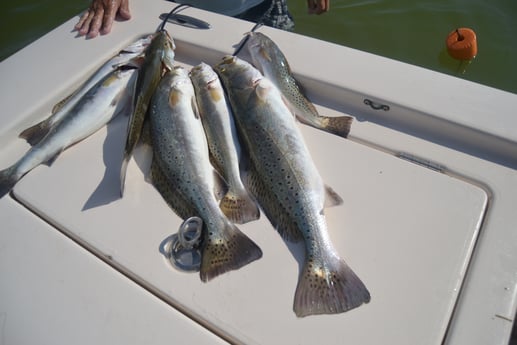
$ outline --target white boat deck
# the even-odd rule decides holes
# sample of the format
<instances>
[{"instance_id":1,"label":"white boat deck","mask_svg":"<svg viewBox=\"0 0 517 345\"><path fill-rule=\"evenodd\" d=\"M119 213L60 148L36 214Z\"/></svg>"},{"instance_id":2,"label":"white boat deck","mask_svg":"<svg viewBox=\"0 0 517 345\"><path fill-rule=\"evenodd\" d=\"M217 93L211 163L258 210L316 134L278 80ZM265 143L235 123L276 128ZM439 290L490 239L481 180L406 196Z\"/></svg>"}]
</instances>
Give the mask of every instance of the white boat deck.
<instances>
[{"instance_id":1,"label":"white boat deck","mask_svg":"<svg viewBox=\"0 0 517 345\"><path fill-rule=\"evenodd\" d=\"M203 284L198 275L176 271L163 256L163 242L177 230L180 221L145 179L147 152L139 151L129 167L124 198L119 199L118 180L127 118L119 117L96 134L64 152L51 167L40 166L25 176L10 195L0 199L0 344L122 343L127 344L157 343L336 344L507 344L516 310L517 274L517 192L517 95L348 48L281 31L262 28L283 50L293 69L322 114L356 116L349 141L300 125L324 181L342 196L345 204L326 210L331 238L337 249L371 291L372 302L344 314L297 318L291 309L303 250L282 240L263 215L260 220L239 227L263 249L263 259ZM157 16L173 8L170 2L137 0L132 3L133 20L115 25L112 34L89 41L70 33L77 19L73 19L1 63L0 168L8 167L28 149L27 143L16 137L21 130L49 115L51 108L113 54L140 35L154 31L160 22ZM232 50L253 24L189 8L182 12L213 24L211 30L197 30L167 23L166 28L175 40L177 63L187 67L203 62L214 63ZM373 110L377 104L387 105L389 110Z\"/></svg>"}]
</instances>

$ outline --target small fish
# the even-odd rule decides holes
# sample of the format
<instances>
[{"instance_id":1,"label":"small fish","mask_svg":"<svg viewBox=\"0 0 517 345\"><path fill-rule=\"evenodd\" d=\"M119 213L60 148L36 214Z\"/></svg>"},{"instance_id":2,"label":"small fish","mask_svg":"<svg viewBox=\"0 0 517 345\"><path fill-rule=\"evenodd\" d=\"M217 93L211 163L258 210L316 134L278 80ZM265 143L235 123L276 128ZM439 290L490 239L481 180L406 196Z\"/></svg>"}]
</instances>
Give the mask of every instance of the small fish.
<instances>
[{"instance_id":1,"label":"small fish","mask_svg":"<svg viewBox=\"0 0 517 345\"><path fill-rule=\"evenodd\" d=\"M127 69L121 67L111 72L99 81L89 90L83 96L51 129L39 142L31 147L22 158L10 167L0 172L0 198L7 194L22 177L34 168L43 163L51 165L60 153L70 146L88 137L106 124L122 110L130 108L130 92L126 92L132 82L131 78L135 72L135 68Z\"/></svg>"},{"instance_id":2,"label":"small fish","mask_svg":"<svg viewBox=\"0 0 517 345\"><path fill-rule=\"evenodd\" d=\"M298 317L316 314L330 314L344 312L370 301L370 295L363 283L340 257L333 247L329 237L324 212L325 204L339 204L343 201L335 192L325 185L314 164L293 116L283 101L280 92L273 83L263 76L250 64L236 57L229 56L224 58L222 62L214 67L227 91L234 113L235 122L242 143L249 155L248 172L245 180L249 189L258 201L267 217L284 238L291 241L303 241L305 245L305 261L296 289L293 309Z\"/></svg>"},{"instance_id":3,"label":"small fish","mask_svg":"<svg viewBox=\"0 0 517 345\"><path fill-rule=\"evenodd\" d=\"M149 110L150 127L153 152L151 179L156 188L175 212L183 219L195 216L203 220L202 260L200 268L200 279L205 282L228 271L237 269L261 257L262 253L259 247L228 220L219 207L214 192L222 182L218 180L210 163L208 146L201 121L197 113L194 88L186 70L179 66L166 73L160 82L152 98Z\"/></svg>"},{"instance_id":4,"label":"small fish","mask_svg":"<svg viewBox=\"0 0 517 345\"><path fill-rule=\"evenodd\" d=\"M51 116L40 122L26 129L19 134L19 137L25 139L31 146L40 141L50 130L54 125L67 115L70 110L81 98L89 90L109 73L120 66L129 63L134 58L142 53L151 40L152 35L147 35L132 43L126 47L104 64L85 82L74 92L54 106Z\"/></svg>"},{"instance_id":5,"label":"small fish","mask_svg":"<svg viewBox=\"0 0 517 345\"><path fill-rule=\"evenodd\" d=\"M120 176L120 194L123 196L127 166L131 157L133 151L139 141L150 100L164 72L173 68L175 55L174 52L175 46L174 42L166 30L159 30L154 34L151 42L145 51L145 56L136 81L133 109L129 122Z\"/></svg>"},{"instance_id":6,"label":"small fish","mask_svg":"<svg viewBox=\"0 0 517 345\"><path fill-rule=\"evenodd\" d=\"M260 214L259 208L251 198L243 184L240 177L239 163L241 154L241 150L229 104L228 104L220 81L216 73L209 65L202 63L191 69L190 76L194 86L198 108L208 141L212 163L227 182L229 190L220 201L220 207L228 218L233 222L242 224L259 218Z\"/></svg>"},{"instance_id":7,"label":"small fish","mask_svg":"<svg viewBox=\"0 0 517 345\"><path fill-rule=\"evenodd\" d=\"M250 32L247 44L248 50L251 56L253 64L268 78L273 82L282 93L284 99L292 113L294 113L299 121L305 124L324 131L346 138L349 134L353 118L349 116L328 117L320 115L314 105L305 96L301 87L292 74L290 67L286 58L277 45L267 36L259 32Z\"/></svg>"}]
</instances>

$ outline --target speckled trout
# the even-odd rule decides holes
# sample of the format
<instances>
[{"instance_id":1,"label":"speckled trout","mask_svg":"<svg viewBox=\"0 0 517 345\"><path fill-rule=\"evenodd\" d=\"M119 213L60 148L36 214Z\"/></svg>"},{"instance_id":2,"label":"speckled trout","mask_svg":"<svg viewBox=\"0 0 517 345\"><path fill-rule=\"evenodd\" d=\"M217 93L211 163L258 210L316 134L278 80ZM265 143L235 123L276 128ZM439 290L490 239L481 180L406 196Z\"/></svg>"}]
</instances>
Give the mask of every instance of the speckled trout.
<instances>
[{"instance_id":1,"label":"speckled trout","mask_svg":"<svg viewBox=\"0 0 517 345\"><path fill-rule=\"evenodd\" d=\"M329 237L324 212L324 206L343 202L338 195L324 184L314 164L293 116L286 106L278 89L256 69L246 62L235 57L225 57L222 62L215 67L229 96L240 138L249 155L248 174L245 180L250 191L254 194L267 217L284 238L293 241L304 240L306 257L296 290L294 302L294 310L297 316L301 317L314 314L328 314L344 312L369 301L370 297L369 292L361 281L334 249Z\"/></svg>"},{"instance_id":2,"label":"speckled trout","mask_svg":"<svg viewBox=\"0 0 517 345\"><path fill-rule=\"evenodd\" d=\"M228 185L228 191L220 201L220 207L228 218L233 222L242 224L259 218L260 214L258 206L248 193L241 180L239 164L241 153L241 148L237 136L232 114L219 78L211 66L203 63L192 68L190 76L194 86L198 108L208 141L212 163L223 177Z\"/></svg>"},{"instance_id":3,"label":"speckled trout","mask_svg":"<svg viewBox=\"0 0 517 345\"><path fill-rule=\"evenodd\" d=\"M120 179L120 194L123 196L127 166L140 137L147 112L150 100L164 72L173 69L175 53L174 54L175 45L172 39L166 31L162 29L155 33L151 42L145 51L145 56L136 82L133 108L133 112L130 118L128 126L126 140L121 168Z\"/></svg>"},{"instance_id":4,"label":"speckled trout","mask_svg":"<svg viewBox=\"0 0 517 345\"><path fill-rule=\"evenodd\" d=\"M104 126L123 109L130 111L132 77L136 70L135 68L127 69L121 67L111 72L91 88L66 114L61 120L51 127L50 131L37 143L30 148L23 157L10 167L0 172L0 197L8 193L23 176L37 166L43 163L50 165L60 153L70 146L86 138Z\"/></svg>"},{"instance_id":5,"label":"speckled trout","mask_svg":"<svg viewBox=\"0 0 517 345\"><path fill-rule=\"evenodd\" d=\"M183 219L194 216L200 217L203 221L202 260L200 270L201 281L207 281L228 271L237 269L261 257L262 253L259 247L228 220L219 207L214 191L219 183L210 162L208 146L201 121L197 113L194 88L186 70L179 66L164 75L152 99L149 112L150 127L153 152L153 158L151 178L155 186L171 207Z\"/></svg>"},{"instance_id":6,"label":"speckled trout","mask_svg":"<svg viewBox=\"0 0 517 345\"><path fill-rule=\"evenodd\" d=\"M40 141L51 129L54 125L67 115L70 110L81 98L89 90L103 78L115 69L125 64L130 64L131 60L142 54L147 45L151 42L152 35L146 35L122 49L119 53L110 59L99 68L75 91L69 96L54 106L51 116L40 122L28 128L20 133L19 137L25 139L29 144L33 145Z\"/></svg>"},{"instance_id":7,"label":"speckled trout","mask_svg":"<svg viewBox=\"0 0 517 345\"><path fill-rule=\"evenodd\" d=\"M282 93L284 99L292 113L294 113L299 121L305 124L324 131L346 138L349 133L353 118L349 116L342 116L330 117L320 115L315 107L306 97L300 85L294 77L289 66L287 59L277 45L267 36L259 32L250 32L248 41L246 44L254 65L269 79L273 82Z\"/></svg>"}]
</instances>

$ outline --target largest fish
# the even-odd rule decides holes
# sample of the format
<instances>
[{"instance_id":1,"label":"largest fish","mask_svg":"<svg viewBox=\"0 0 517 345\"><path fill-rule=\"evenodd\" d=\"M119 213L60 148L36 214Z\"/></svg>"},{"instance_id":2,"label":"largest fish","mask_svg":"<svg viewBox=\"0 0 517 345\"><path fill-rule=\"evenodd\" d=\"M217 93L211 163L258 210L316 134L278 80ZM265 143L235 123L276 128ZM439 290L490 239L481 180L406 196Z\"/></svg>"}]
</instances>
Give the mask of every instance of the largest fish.
<instances>
[{"instance_id":1,"label":"largest fish","mask_svg":"<svg viewBox=\"0 0 517 345\"><path fill-rule=\"evenodd\" d=\"M306 256L296 290L294 302L294 312L300 317L315 314L340 313L356 307L370 300L370 294L362 282L333 248L328 233L324 212L325 205L338 204L342 201L331 189L325 186L311 158L294 118L286 106L278 89L257 70L245 61L229 56L215 67L229 95L240 137L249 155L247 185L259 202L266 215L277 230L288 240L304 241Z\"/></svg>"},{"instance_id":2,"label":"largest fish","mask_svg":"<svg viewBox=\"0 0 517 345\"><path fill-rule=\"evenodd\" d=\"M174 42L166 30L162 29L155 33L150 44L145 51L145 55L136 83L133 110L128 124L126 140L120 174L120 194L123 196L127 166L134 150L140 138L144 122L147 112L150 100L164 72L173 69L175 53L174 52L175 46Z\"/></svg>"},{"instance_id":3,"label":"largest fish","mask_svg":"<svg viewBox=\"0 0 517 345\"><path fill-rule=\"evenodd\" d=\"M9 192L24 175L37 166L43 163L51 164L63 150L94 133L107 123L123 109L130 109L131 78L137 69L132 68L128 69L120 67L108 74L83 95L79 101L44 135L42 139L29 149L17 162L7 169L0 171L0 198Z\"/></svg>"},{"instance_id":4,"label":"largest fish","mask_svg":"<svg viewBox=\"0 0 517 345\"><path fill-rule=\"evenodd\" d=\"M201 281L207 281L225 272L237 269L261 257L262 253L260 248L227 219L220 208L214 194L217 178L210 163L209 152L202 124L196 109L195 95L193 86L186 70L178 66L164 75L157 88L150 105L149 115L151 140L153 149L152 180L154 185L171 207L183 219L194 216L200 217L203 221L202 259L200 270Z\"/></svg>"}]
</instances>

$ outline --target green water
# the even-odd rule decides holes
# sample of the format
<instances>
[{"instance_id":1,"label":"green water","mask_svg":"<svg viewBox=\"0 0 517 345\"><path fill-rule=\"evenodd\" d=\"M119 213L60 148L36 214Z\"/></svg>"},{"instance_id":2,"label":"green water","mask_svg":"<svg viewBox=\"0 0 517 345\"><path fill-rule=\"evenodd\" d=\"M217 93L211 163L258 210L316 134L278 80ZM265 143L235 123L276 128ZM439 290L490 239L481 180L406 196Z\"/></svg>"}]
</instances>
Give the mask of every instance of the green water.
<instances>
[{"instance_id":1,"label":"green water","mask_svg":"<svg viewBox=\"0 0 517 345\"><path fill-rule=\"evenodd\" d=\"M427 68L512 92L517 94L517 69L513 62L517 52L517 1L513 0L351 0L331 0L331 12L320 16L310 16L306 14L306 0L289 0L289 7L295 19L296 25L296 32ZM6 2L0 14L0 60L2 60L73 16L88 6L90 0L22 0ZM478 43L478 56L469 64L462 65L448 56L445 50L445 39L448 33L458 27L469 27L476 31ZM326 56L320 56L322 64Z\"/></svg>"}]
</instances>

